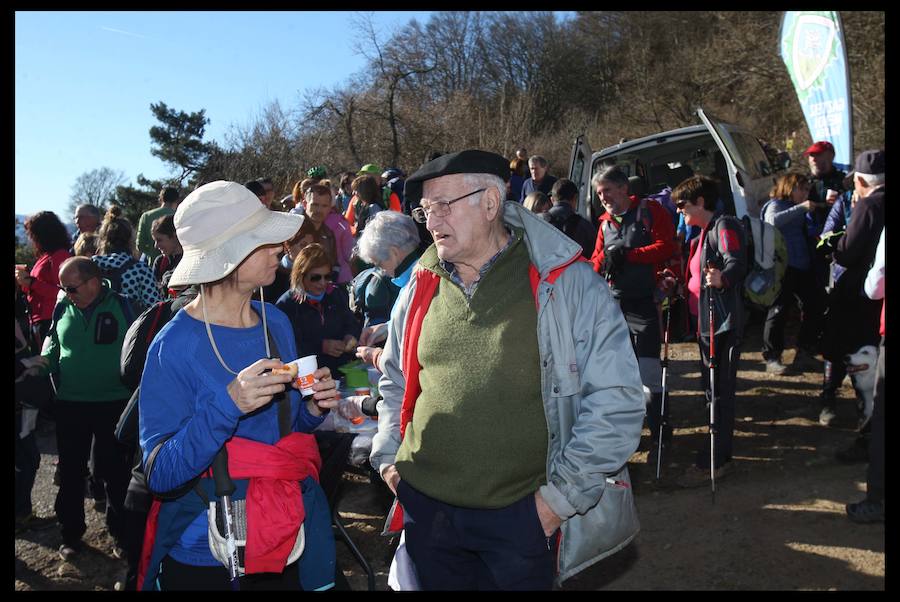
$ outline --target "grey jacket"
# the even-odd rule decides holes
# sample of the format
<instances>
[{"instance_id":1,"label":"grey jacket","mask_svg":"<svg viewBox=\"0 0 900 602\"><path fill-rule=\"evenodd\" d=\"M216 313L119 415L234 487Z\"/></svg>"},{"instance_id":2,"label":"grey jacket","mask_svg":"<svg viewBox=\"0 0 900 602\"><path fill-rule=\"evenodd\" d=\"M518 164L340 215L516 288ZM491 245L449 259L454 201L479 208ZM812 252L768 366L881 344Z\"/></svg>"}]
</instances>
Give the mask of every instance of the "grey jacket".
<instances>
[{"instance_id":1,"label":"grey jacket","mask_svg":"<svg viewBox=\"0 0 900 602\"><path fill-rule=\"evenodd\" d=\"M624 318L607 285L588 262L578 262L568 267L552 285L546 279L550 272L581 254L580 246L516 202L504 202L503 222L525 230L524 241L541 278L538 288L538 338L541 361L542 398L548 427L547 484L539 488L542 496L554 512L562 518L557 584L627 545L640 530L626 463L639 444L645 408L640 375ZM405 383L401 367L402 344L408 310L415 288L415 278L402 291L392 311L390 331L381 360L383 372L378 389L384 399L378 406L379 424L370 459L372 466L380 472L394 461L400 442L400 412ZM628 486L614 485L611 481L626 482Z\"/></svg>"}]
</instances>

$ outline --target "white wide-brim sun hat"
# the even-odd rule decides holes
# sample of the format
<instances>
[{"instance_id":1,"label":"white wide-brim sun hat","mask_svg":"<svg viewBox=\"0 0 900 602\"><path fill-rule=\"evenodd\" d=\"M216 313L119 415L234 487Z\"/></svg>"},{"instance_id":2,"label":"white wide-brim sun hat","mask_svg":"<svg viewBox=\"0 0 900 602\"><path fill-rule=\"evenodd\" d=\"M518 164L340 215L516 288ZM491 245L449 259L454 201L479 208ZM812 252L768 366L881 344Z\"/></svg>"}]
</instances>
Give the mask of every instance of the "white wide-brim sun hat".
<instances>
[{"instance_id":1,"label":"white wide-brim sun hat","mask_svg":"<svg viewBox=\"0 0 900 602\"><path fill-rule=\"evenodd\" d=\"M256 195L239 183L226 181L215 181L199 187L188 195L179 205L174 216L174 223L183 254L170 279L169 286L180 286L215 282L226 277L257 248L264 245L281 243L293 237L303 224L303 216L272 211L262 205Z\"/></svg>"}]
</instances>

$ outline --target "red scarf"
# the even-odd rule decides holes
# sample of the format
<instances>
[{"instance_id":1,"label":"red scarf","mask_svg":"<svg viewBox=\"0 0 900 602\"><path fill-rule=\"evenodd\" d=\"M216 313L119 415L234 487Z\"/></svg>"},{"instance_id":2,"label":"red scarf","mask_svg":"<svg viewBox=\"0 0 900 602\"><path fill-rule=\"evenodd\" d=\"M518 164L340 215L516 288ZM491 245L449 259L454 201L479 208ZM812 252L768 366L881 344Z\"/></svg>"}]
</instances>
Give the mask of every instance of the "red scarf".
<instances>
[{"instance_id":1,"label":"red scarf","mask_svg":"<svg viewBox=\"0 0 900 602\"><path fill-rule=\"evenodd\" d=\"M300 527L305 517L300 481L311 475L317 482L322 462L314 435L294 432L271 445L235 436L226 443L229 460L228 465L230 477L237 479L250 479L246 496L247 526L248 530L245 554L245 572L249 574L263 572L281 573L292 550ZM161 500L155 498L148 516L139 570L139 590L154 546Z\"/></svg>"}]
</instances>

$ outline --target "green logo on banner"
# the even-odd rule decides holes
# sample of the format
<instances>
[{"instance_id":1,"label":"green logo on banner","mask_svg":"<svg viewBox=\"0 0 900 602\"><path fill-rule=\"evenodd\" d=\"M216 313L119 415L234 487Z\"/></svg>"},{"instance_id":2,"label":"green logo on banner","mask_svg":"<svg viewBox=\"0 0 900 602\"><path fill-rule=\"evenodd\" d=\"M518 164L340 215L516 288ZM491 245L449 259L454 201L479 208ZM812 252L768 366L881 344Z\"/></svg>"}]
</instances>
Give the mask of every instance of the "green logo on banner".
<instances>
[{"instance_id":1,"label":"green logo on banner","mask_svg":"<svg viewBox=\"0 0 900 602\"><path fill-rule=\"evenodd\" d=\"M797 21L794 44L792 50L792 58L796 71L798 87L803 91L811 86L820 76L834 55L836 34L834 22L829 19L813 15L801 15Z\"/></svg>"}]
</instances>

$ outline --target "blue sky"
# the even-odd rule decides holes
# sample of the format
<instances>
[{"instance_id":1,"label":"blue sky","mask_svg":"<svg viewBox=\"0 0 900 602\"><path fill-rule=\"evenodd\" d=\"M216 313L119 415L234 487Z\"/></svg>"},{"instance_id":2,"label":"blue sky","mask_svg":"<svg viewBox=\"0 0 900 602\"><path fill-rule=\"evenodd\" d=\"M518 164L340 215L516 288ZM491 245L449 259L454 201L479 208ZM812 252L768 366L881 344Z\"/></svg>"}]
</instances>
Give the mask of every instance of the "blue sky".
<instances>
[{"instance_id":1,"label":"blue sky","mask_svg":"<svg viewBox=\"0 0 900 602\"><path fill-rule=\"evenodd\" d=\"M133 183L139 172L150 178L162 178L170 172L167 166L150 154L149 128L157 123L149 110L150 103L162 101L172 108L189 112L205 109L210 121L204 139L222 141L231 124L247 124L276 98L285 109L294 106L304 90L339 84L363 67L366 59L353 53L350 22L353 12L106 12L17 12L15 16L15 214L30 214L40 210L52 210L65 221L71 221L67 208L73 184L80 174L105 166L124 173L127 182ZM379 31L388 31L414 17L425 23L429 12L385 11L374 14Z\"/></svg>"}]
</instances>

